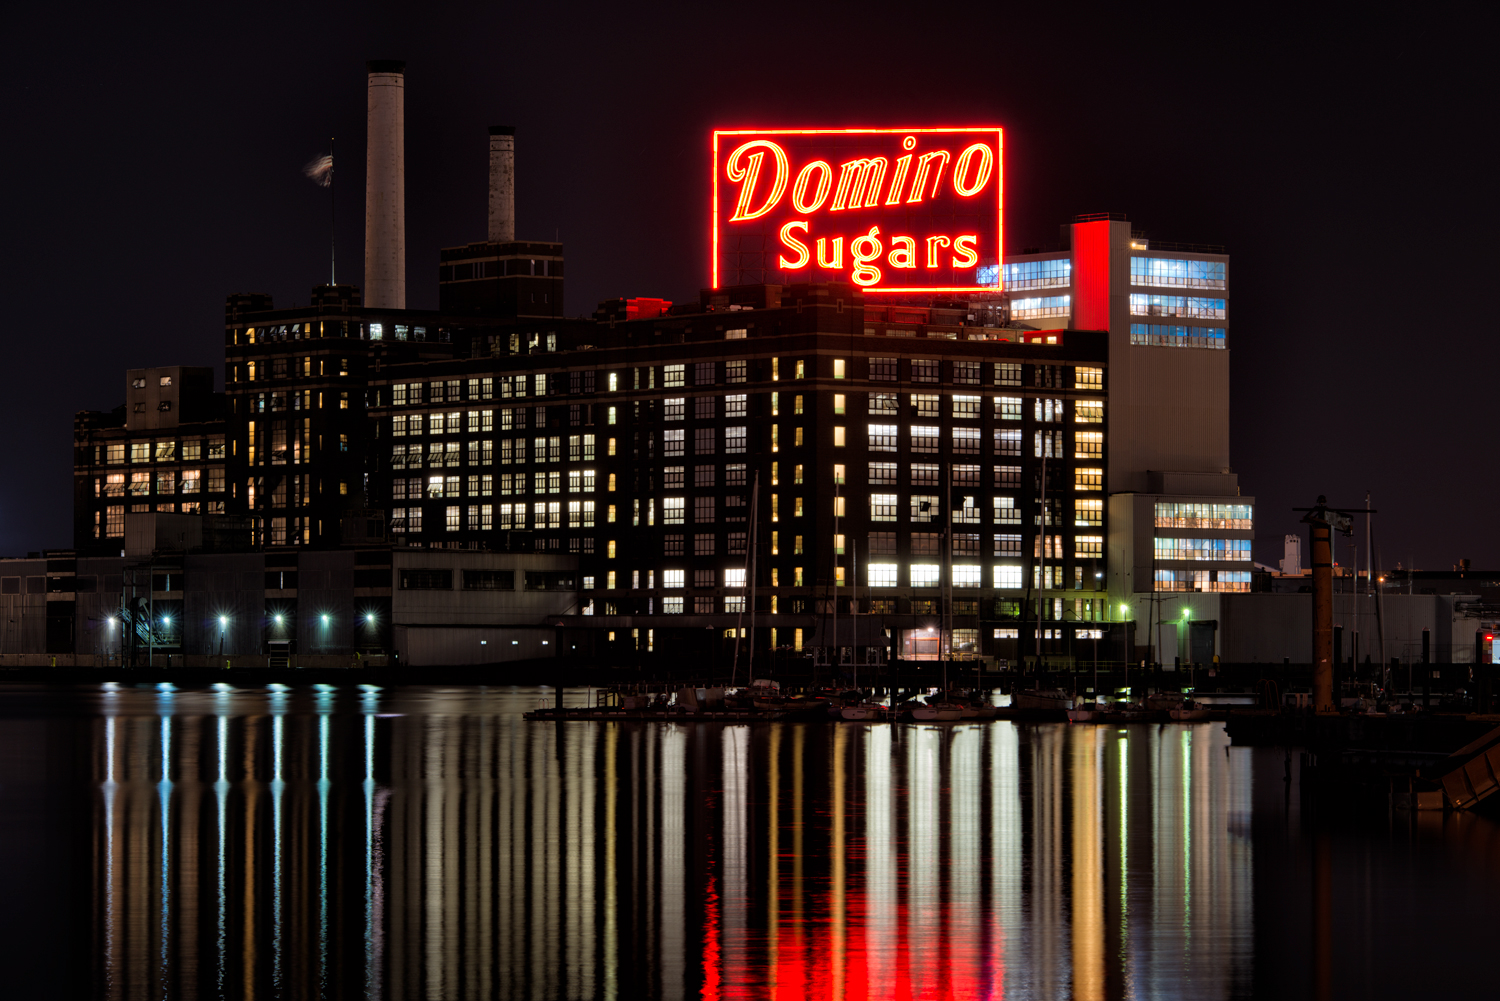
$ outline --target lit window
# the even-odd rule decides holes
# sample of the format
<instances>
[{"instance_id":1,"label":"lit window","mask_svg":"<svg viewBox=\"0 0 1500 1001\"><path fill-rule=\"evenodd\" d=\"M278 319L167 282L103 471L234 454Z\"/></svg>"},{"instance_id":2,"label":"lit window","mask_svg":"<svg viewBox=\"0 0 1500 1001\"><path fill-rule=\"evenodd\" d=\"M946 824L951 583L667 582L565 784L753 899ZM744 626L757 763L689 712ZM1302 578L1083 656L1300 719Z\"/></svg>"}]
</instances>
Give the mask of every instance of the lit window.
<instances>
[{"instance_id":1,"label":"lit window","mask_svg":"<svg viewBox=\"0 0 1500 1001\"><path fill-rule=\"evenodd\" d=\"M1075 513L1075 527L1088 527L1103 526L1103 500L1095 498L1079 498L1074 501Z\"/></svg>"},{"instance_id":2,"label":"lit window","mask_svg":"<svg viewBox=\"0 0 1500 1001\"><path fill-rule=\"evenodd\" d=\"M939 428L934 426L926 426L912 425L910 429L912 444L912 451L916 453L937 453L939 449Z\"/></svg>"},{"instance_id":3,"label":"lit window","mask_svg":"<svg viewBox=\"0 0 1500 1001\"><path fill-rule=\"evenodd\" d=\"M955 588L979 588L982 582L981 567L976 565L955 564L952 568L952 583Z\"/></svg>"},{"instance_id":4,"label":"lit window","mask_svg":"<svg viewBox=\"0 0 1500 1001\"><path fill-rule=\"evenodd\" d=\"M677 388L685 385L685 365L664 365L663 374L663 388Z\"/></svg>"},{"instance_id":5,"label":"lit window","mask_svg":"<svg viewBox=\"0 0 1500 1001\"><path fill-rule=\"evenodd\" d=\"M835 415L841 415L846 413L846 399L845 394L834 394L833 399L833 407Z\"/></svg>"},{"instance_id":6,"label":"lit window","mask_svg":"<svg viewBox=\"0 0 1500 1001\"><path fill-rule=\"evenodd\" d=\"M998 556L1010 556L1019 557L1021 553L1021 535L1017 533L998 533L993 536L993 555Z\"/></svg>"},{"instance_id":7,"label":"lit window","mask_svg":"<svg viewBox=\"0 0 1500 1001\"><path fill-rule=\"evenodd\" d=\"M994 435L994 451L997 456L1013 456L1017 457L1021 456L1022 432L1018 429L1013 430L995 430Z\"/></svg>"},{"instance_id":8,"label":"lit window","mask_svg":"<svg viewBox=\"0 0 1500 1001\"><path fill-rule=\"evenodd\" d=\"M1097 558L1103 556L1103 536L1092 536L1080 535L1075 537L1075 558Z\"/></svg>"},{"instance_id":9,"label":"lit window","mask_svg":"<svg viewBox=\"0 0 1500 1001\"><path fill-rule=\"evenodd\" d=\"M1022 399L1018 397L1012 397L996 396L994 400L995 419L1020 421L1022 417Z\"/></svg>"},{"instance_id":10,"label":"lit window","mask_svg":"<svg viewBox=\"0 0 1500 1001\"><path fill-rule=\"evenodd\" d=\"M954 395L952 399L953 415L954 419L978 419L980 415L981 396L968 396Z\"/></svg>"},{"instance_id":11,"label":"lit window","mask_svg":"<svg viewBox=\"0 0 1500 1001\"><path fill-rule=\"evenodd\" d=\"M746 451L747 429L742 427L729 427L725 429L725 452L731 454L743 453Z\"/></svg>"},{"instance_id":12,"label":"lit window","mask_svg":"<svg viewBox=\"0 0 1500 1001\"><path fill-rule=\"evenodd\" d=\"M1130 297L1130 311L1131 315L1223 319L1227 317L1226 302L1223 298L1203 298L1199 297L1132 293Z\"/></svg>"},{"instance_id":13,"label":"lit window","mask_svg":"<svg viewBox=\"0 0 1500 1001\"><path fill-rule=\"evenodd\" d=\"M1088 468L1080 467L1075 470L1075 491L1089 491L1102 490L1103 470L1099 468Z\"/></svg>"},{"instance_id":14,"label":"lit window","mask_svg":"<svg viewBox=\"0 0 1500 1001\"><path fill-rule=\"evenodd\" d=\"M1023 574L1021 565L1014 565L1000 564L993 567L993 586L998 589L1020 589L1023 585Z\"/></svg>"},{"instance_id":15,"label":"lit window","mask_svg":"<svg viewBox=\"0 0 1500 1001\"><path fill-rule=\"evenodd\" d=\"M1021 514L1014 497L1004 496L995 496L993 500L993 520L995 524L1008 524L1019 525L1021 521Z\"/></svg>"},{"instance_id":16,"label":"lit window","mask_svg":"<svg viewBox=\"0 0 1500 1001\"><path fill-rule=\"evenodd\" d=\"M835 426L833 430L834 434L834 447L844 447L846 443L846 428L842 426ZM800 436L801 429L797 428Z\"/></svg>"},{"instance_id":17,"label":"lit window","mask_svg":"<svg viewBox=\"0 0 1500 1001\"><path fill-rule=\"evenodd\" d=\"M668 569L663 571L663 588L670 589L680 589L685 587L685 571L680 569Z\"/></svg>"},{"instance_id":18,"label":"lit window","mask_svg":"<svg viewBox=\"0 0 1500 1001\"><path fill-rule=\"evenodd\" d=\"M938 587L940 580L940 566L936 564L912 564L910 569L911 581L911 587Z\"/></svg>"},{"instance_id":19,"label":"lit window","mask_svg":"<svg viewBox=\"0 0 1500 1001\"><path fill-rule=\"evenodd\" d=\"M671 421L677 421L685 419L685 398L668 398L663 401L664 409L664 420Z\"/></svg>"},{"instance_id":20,"label":"lit window","mask_svg":"<svg viewBox=\"0 0 1500 1001\"><path fill-rule=\"evenodd\" d=\"M1011 305L1011 318L1020 319L1069 316L1071 310L1071 296L1056 296L1013 299Z\"/></svg>"},{"instance_id":21,"label":"lit window","mask_svg":"<svg viewBox=\"0 0 1500 1001\"><path fill-rule=\"evenodd\" d=\"M897 442L898 428L894 425L868 424L869 449L873 451L898 451Z\"/></svg>"},{"instance_id":22,"label":"lit window","mask_svg":"<svg viewBox=\"0 0 1500 1001\"><path fill-rule=\"evenodd\" d=\"M1103 386L1103 369L1092 367L1076 367L1074 372L1075 377L1074 388L1078 390L1101 390Z\"/></svg>"},{"instance_id":23,"label":"lit window","mask_svg":"<svg viewBox=\"0 0 1500 1001\"><path fill-rule=\"evenodd\" d=\"M1251 557L1251 540L1156 538L1155 543L1155 557L1161 560L1215 561L1249 561Z\"/></svg>"},{"instance_id":24,"label":"lit window","mask_svg":"<svg viewBox=\"0 0 1500 1001\"><path fill-rule=\"evenodd\" d=\"M844 359L833 359L833 379L845 379L846 363Z\"/></svg>"},{"instance_id":25,"label":"lit window","mask_svg":"<svg viewBox=\"0 0 1500 1001\"><path fill-rule=\"evenodd\" d=\"M727 588L741 588L745 587L746 577L746 570L743 568L726 568L724 572L724 586Z\"/></svg>"},{"instance_id":26,"label":"lit window","mask_svg":"<svg viewBox=\"0 0 1500 1001\"><path fill-rule=\"evenodd\" d=\"M916 522L929 522L937 520L940 512L939 499L936 495L923 495L913 494L910 503L911 521Z\"/></svg>"},{"instance_id":27,"label":"lit window","mask_svg":"<svg viewBox=\"0 0 1500 1001\"><path fill-rule=\"evenodd\" d=\"M1074 405L1075 423L1103 423L1103 401L1095 400L1076 400Z\"/></svg>"},{"instance_id":28,"label":"lit window","mask_svg":"<svg viewBox=\"0 0 1500 1001\"><path fill-rule=\"evenodd\" d=\"M684 455L685 449L685 429L668 429L663 432L663 455L670 457L680 457Z\"/></svg>"},{"instance_id":29,"label":"lit window","mask_svg":"<svg viewBox=\"0 0 1500 1001\"><path fill-rule=\"evenodd\" d=\"M897 464L888 462L869 462L868 467L868 481L871 486L882 485L897 485Z\"/></svg>"}]
</instances>

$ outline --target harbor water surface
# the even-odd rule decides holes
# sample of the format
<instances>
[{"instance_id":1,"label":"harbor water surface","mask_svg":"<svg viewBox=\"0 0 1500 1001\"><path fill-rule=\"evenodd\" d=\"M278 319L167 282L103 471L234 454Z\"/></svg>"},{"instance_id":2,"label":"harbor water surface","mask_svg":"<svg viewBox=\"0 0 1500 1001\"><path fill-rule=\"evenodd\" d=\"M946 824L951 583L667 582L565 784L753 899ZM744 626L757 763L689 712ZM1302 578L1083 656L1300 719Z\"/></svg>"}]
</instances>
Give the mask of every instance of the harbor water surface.
<instances>
[{"instance_id":1,"label":"harbor water surface","mask_svg":"<svg viewBox=\"0 0 1500 1001\"><path fill-rule=\"evenodd\" d=\"M997 722L934 724L524 722L521 713L555 697L551 689L327 686L255 688L104 685L0 689L0 937L10 997L751 998L1353 998L1491 994L1495 981L1488 962L1500 897L1500 826L1482 816L1347 810L1302 802L1295 753L1230 746L1221 723L1109 726Z\"/></svg>"}]
</instances>

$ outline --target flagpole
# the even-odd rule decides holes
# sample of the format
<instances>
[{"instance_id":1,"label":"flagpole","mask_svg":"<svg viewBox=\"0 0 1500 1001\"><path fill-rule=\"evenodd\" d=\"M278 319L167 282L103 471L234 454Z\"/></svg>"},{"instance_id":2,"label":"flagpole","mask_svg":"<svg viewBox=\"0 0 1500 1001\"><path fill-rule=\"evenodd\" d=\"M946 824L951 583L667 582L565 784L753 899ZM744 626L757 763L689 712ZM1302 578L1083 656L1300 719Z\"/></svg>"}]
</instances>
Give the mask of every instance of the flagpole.
<instances>
[{"instance_id":1,"label":"flagpole","mask_svg":"<svg viewBox=\"0 0 1500 1001\"><path fill-rule=\"evenodd\" d=\"M330 137L330 155L329 181L330 199L330 263L331 271L330 276L332 285L336 285L336 203L334 198L333 154L334 138Z\"/></svg>"}]
</instances>

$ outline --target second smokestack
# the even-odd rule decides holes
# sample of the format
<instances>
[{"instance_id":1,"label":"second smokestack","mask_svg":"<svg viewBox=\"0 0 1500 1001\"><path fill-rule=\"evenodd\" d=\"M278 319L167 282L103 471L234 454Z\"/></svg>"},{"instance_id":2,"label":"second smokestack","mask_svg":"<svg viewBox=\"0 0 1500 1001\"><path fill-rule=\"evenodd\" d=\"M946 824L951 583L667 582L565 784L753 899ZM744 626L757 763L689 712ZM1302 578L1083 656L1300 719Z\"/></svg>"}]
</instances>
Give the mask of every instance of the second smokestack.
<instances>
[{"instance_id":1,"label":"second smokestack","mask_svg":"<svg viewBox=\"0 0 1500 1001\"><path fill-rule=\"evenodd\" d=\"M367 170L364 305L368 307L405 309L404 147L404 61L373 60L368 62L367 127Z\"/></svg>"},{"instance_id":2,"label":"second smokestack","mask_svg":"<svg viewBox=\"0 0 1500 1001\"><path fill-rule=\"evenodd\" d=\"M515 129L511 126L491 126L489 130L490 168L488 217L488 240L492 243L508 243L515 241L515 175L514 171Z\"/></svg>"}]
</instances>

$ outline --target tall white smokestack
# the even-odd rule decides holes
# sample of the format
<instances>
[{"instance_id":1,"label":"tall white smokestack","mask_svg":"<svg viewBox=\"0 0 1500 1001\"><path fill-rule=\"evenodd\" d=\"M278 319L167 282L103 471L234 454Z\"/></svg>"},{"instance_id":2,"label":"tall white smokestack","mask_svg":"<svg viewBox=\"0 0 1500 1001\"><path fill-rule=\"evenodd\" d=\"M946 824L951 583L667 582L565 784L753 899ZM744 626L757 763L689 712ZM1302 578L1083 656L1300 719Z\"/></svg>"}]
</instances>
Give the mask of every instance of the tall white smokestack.
<instances>
[{"instance_id":1,"label":"tall white smokestack","mask_svg":"<svg viewBox=\"0 0 1500 1001\"><path fill-rule=\"evenodd\" d=\"M368 62L367 133L367 169L364 306L406 309L405 268L404 152L404 61L373 60Z\"/></svg>"},{"instance_id":2,"label":"tall white smokestack","mask_svg":"<svg viewBox=\"0 0 1500 1001\"><path fill-rule=\"evenodd\" d=\"M488 240L493 243L506 243L515 241L515 227L514 126L491 126L489 130L490 164L488 222Z\"/></svg>"}]
</instances>

